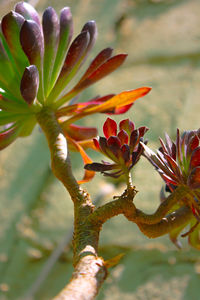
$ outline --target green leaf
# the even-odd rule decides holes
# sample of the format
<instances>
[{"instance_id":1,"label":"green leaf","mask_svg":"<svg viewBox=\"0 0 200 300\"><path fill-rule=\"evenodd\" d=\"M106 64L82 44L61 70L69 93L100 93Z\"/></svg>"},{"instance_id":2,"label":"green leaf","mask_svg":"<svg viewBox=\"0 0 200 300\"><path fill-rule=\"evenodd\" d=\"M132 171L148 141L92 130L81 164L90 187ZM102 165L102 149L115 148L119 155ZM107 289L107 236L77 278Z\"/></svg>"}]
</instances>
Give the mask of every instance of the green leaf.
<instances>
[{"instance_id":1,"label":"green leaf","mask_svg":"<svg viewBox=\"0 0 200 300\"><path fill-rule=\"evenodd\" d=\"M7 41L9 48L12 54L20 74L22 74L24 70L24 69L29 63L27 58L21 47L19 36L20 36L20 31L23 24L25 20L21 15L15 12L11 11L11 12L4 16L2 20L1 27L2 25L2 31L6 41Z\"/></svg>"},{"instance_id":2,"label":"green leaf","mask_svg":"<svg viewBox=\"0 0 200 300\"><path fill-rule=\"evenodd\" d=\"M60 17L60 26L59 43L55 61L52 73L50 85L50 88L54 88L53 87L56 81L63 66L65 59L69 43L70 43L73 33L73 28L72 17L71 12L69 7L65 7L61 10Z\"/></svg>"},{"instance_id":3,"label":"green leaf","mask_svg":"<svg viewBox=\"0 0 200 300\"><path fill-rule=\"evenodd\" d=\"M59 20L57 15L55 11L52 7L48 7L44 12L42 21L44 38L44 49L45 47L44 56L44 64L43 68L44 80L44 90L46 97L49 93L49 92L51 85L50 85L52 74L54 64L56 56L59 40Z\"/></svg>"}]
</instances>

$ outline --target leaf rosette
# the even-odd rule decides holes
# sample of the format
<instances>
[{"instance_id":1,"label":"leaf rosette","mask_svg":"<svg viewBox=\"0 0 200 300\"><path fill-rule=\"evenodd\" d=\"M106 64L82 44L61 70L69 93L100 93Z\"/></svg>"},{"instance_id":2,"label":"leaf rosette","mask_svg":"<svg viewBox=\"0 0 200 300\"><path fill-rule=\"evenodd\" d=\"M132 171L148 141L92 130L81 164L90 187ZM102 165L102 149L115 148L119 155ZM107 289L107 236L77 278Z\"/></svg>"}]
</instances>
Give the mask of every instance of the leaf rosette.
<instances>
[{"instance_id":1,"label":"leaf rosette","mask_svg":"<svg viewBox=\"0 0 200 300\"><path fill-rule=\"evenodd\" d=\"M136 100L149 92L151 88L145 87L123 92L117 95L110 94L103 97L99 96L85 102L77 102L77 98L82 91L117 69L123 63L127 56L126 54L112 55L113 49L105 48L94 58L78 81L72 86L72 82L87 58L95 42L97 35L97 29L95 21L89 21L83 27L79 35L72 40L73 34L73 24L72 15L69 7L64 7L60 12L59 17L53 8L49 7L44 11L41 23L37 11L29 4L25 2L19 2L11 12L4 16L1 23L0 44L0 86L1 90L0 107L0 125L2 129L0 133L0 149L5 148L19 136L26 136L30 134L37 122L37 115L42 109L49 108L55 113L57 119L65 134L71 149L81 152L85 163L90 161L83 149L92 146L91 138L97 136L97 130L94 126L90 128L78 126L72 123L90 114L99 113L120 114L126 112Z\"/></svg>"}]
</instances>

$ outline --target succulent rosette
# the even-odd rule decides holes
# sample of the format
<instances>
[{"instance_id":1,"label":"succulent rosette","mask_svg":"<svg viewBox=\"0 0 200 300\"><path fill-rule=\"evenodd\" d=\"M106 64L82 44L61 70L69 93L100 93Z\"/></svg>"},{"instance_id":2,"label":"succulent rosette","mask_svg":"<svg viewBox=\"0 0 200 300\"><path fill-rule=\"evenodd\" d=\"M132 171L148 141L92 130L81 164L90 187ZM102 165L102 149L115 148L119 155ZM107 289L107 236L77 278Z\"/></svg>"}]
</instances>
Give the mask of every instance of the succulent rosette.
<instances>
[{"instance_id":1,"label":"succulent rosette","mask_svg":"<svg viewBox=\"0 0 200 300\"><path fill-rule=\"evenodd\" d=\"M160 138L161 147L156 154L144 144L143 145L145 151L145 155L162 177L166 184L168 191L172 192L179 186L188 186L193 197L181 199L176 205L174 209L185 205L191 208L193 215L191 218L190 225L191 228L187 235L189 236L189 242L196 248L200 249L200 238L199 234L200 226L200 148L199 144L200 138L200 129L191 131L186 131L180 136L179 128L177 131L176 140L174 143L166 133L166 143ZM174 231L170 232L170 236L173 242L177 243L177 237L179 234L188 224L183 224L182 226Z\"/></svg>"},{"instance_id":2,"label":"succulent rosette","mask_svg":"<svg viewBox=\"0 0 200 300\"><path fill-rule=\"evenodd\" d=\"M80 92L117 69L126 59L127 54L112 55L113 50L109 48L103 49L92 61L84 73L72 88L71 81L76 75L88 56L95 42L97 35L97 28L94 21L87 22L83 27L79 35L72 41L73 31L73 24L71 12L69 7L64 7L61 11L59 17L53 8L49 7L44 11L41 23L37 11L29 4L25 2L19 2L11 12L4 16L1 23L0 42L0 125L2 129L0 133L0 149L4 148L14 141L18 136L26 136L30 134L37 122L37 113L48 107L53 111L65 134L70 147L74 150L80 151L85 162L90 161L82 148L92 147L91 138L97 135L96 127L88 128L72 124L78 119L94 113L108 113L119 114L127 111L136 99L141 97L148 93L150 88L144 87L129 91L123 92L118 95L111 94L101 97L97 97L87 101L77 103L77 97Z\"/></svg>"},{"instance_id":3,"label":"succulent rosette","mask_svg":"<svg viewBox=\"0 0 200 300\"><path fill-rule=\"evenodd\" d=\"M104 161L101 163L94 163L86 164L84 168L91 171L100 172L106 176L117 178L123 175L128 176L131 169L138 161L143 152L143 148L140 143L143 139L144 134L147 132L148 128L144 126L142 127L136 128L134 123L128 119L122 120L119 124L119 130L117 133L117 123L113 120L108 117L103 126L104 137L95 138L93 139L96 149L100 151L104 155L112 161L114 162L112 163Z\"/></svg>"}]
</instances>

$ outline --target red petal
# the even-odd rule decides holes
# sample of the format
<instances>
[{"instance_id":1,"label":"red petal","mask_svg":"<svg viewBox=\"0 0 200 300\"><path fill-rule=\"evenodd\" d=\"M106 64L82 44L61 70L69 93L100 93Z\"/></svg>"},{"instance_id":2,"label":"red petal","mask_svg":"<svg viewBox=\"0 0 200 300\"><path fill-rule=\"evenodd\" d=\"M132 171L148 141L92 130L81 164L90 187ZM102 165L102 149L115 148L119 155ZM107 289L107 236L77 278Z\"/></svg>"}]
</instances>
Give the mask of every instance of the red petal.
<instances>
[{"instance_id":1,"label":"red petal","mask_svg":"<svg viewBox=\"0 0 200 300\"><path fill-rule=\"evenodd\" d=\"M106 138L109 138L111 136L116 136L117 132L117 125L115 121L109 118L108 117L103 126L103 131Z\"/></svg>"}]
</instances>

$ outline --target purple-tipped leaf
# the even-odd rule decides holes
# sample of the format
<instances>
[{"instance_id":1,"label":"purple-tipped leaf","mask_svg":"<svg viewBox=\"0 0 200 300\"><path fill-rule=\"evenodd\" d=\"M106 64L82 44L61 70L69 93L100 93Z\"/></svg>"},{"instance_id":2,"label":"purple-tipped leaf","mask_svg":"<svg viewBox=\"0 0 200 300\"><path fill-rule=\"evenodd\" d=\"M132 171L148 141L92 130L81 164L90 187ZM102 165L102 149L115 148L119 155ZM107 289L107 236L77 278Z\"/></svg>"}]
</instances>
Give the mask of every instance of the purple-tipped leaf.
<instances>
[{"instance_id":1,"label":"purple-tipped leaf","mask_svg":"<svg viewBox=\"0 0 200 300\"><path fill-rule=\"evenodd\" d=\"M39 84L39 74L36 66L35 65L31 65L25 69L21 82L20 89L22 96L26 102L30 105L32 104L37 95Z\"/></svg>"},{"instance_id":2,"label":"purple-tipped leaf","mask_svg":"<svg viewBox=\"0 0 200 300\"><path fill-rule=\"evenodd\" d=\"M85 57L85 59L87 55L92 48L96 40L97 36L97 28L96 24L94 20L90 20L92 21L88 21L84 26L83 25L82 32L86 31L89 32L90 38L87 48Z\"/></svg>"},{"instance_id":3,"label":"purple-tipped leaf","mask_svg":"<svg viewBox=\"0 0 200 300\"><path fill-rule=\"evenodd\" d=\"M111 73L115 70L123 63L127 56L126 54L119 54L109 59L104 63L100 65L97 69L86 78L75 86L73 90L74 91L77 93L84 89L100 80Z\"/></svg>"},{"instance_id":4,"label":"purple-tipped leaf","mask_svg":"<svg viewBox=\"0 0 200 300\"><path fill-rule=\"evenodd\" d=\"M21 15L27 20L31 20L35 21L38 25L39 27L40 25L40 20L39 16L37 12L34 8L34 7L27 3L28 2L21 2L17 3L15 7L15 12L19 13Z\"/></svg>"},{"instance_id":5,"label":"purple-tipped leaf","mask_svg":"<svg viewBox=\"0 0 200 300\"><path fill-rule=\"evenodd\" d=\"M113 50L112 48L108 48L104 49L97 55L89 66L88 68L80 80L79 83L83 81L91 74L102 64L110 58L112 54Z\"/></svg>"},{"instance_id":6,"label":"purple-tipped leaf","mask_svg":"<svg viewBox=\"0 0 200 300\"><path fill-rule=\"evenodd\" d=\"M55 86L50 95L48 98L48 101L55 100L56 100L62 91L76 74L80 65L81 61L82 60L89 41L89 36L88 32L81 32L75 39L72 43L68 51L62 70L59 76Z\"/></svg>"},{"instance_id":7,"label":"purple-tipped leaf","mask_svg":"<svg viewBox=\"0 0 200 300\"><path fill-rule=\"evenodd\" d=\"M35 65L37 67L39 74L40 82L38 94L38 100L41 102L45 101L44 100L43 87L43 65L44 47L44 43L43 36L41 32L40 28L37 23L31 20L27 21L25 21L21 29L20 35L20 39L22 47L24 51L28 58L31 65Z\"/></svg>"},{"instance_id":8,"label":"purple-tipped leaf","mask_svg":"<svg viewBox=\"0 0 200 300\"><path fill-rule=\"evenodd\" d=\"M20 37L20 31L23 24L25 20L24 17L17 13L13 11L11 11L11 12L4 16L1 23L1 26L3 34L11 52L16 64L18 69L20 73L22 73L24 69L28 64L28 60L22 49L20 42L19 35Z\"/></svg>"},{"instance_id":9,"label":"purple-tipped leaf","mask_svg":"<svg viewBox=\"0 0 200 300\"><path fill-rule=\"evenodd\" d=\"M44 12L43 14L42 23L44 38L44 63L43 67L44 81L44 87L45 95L48 95L49 91L51 87L50 85L52 73L58 47L59 39L60 28L59 27L59 20L56 12L52 7L48 7Z\"/></svg>"},{"instance_id":10,"label":"purple-tipped leaf","mask_svg":"<svg viewBox=\"0 0 200 300\"><path fill-rule=\"evenodd\" d=\"M112 164L108 164L96 163L92 163L90 164L86 164L84 167L84 169L91 170L89 171L102 172L112 170L116 168L116 165Z\"/></svg>"},{"instance_id":11,"label":"purple-tipped leaf","mask_svg":"<svg viewBox=\"0 0 200 300\"><path fill-rule=\"evenodd\" d=\"M57 50L55 62L53 68L50 86L52 89L56 81L63 66L66 57L68 46L71 41L73 33L73 24L72 15L69 7L65 7L61 10L60 15L60 24L59 43L58 48Z\"/></svg>"}]
</instances>

